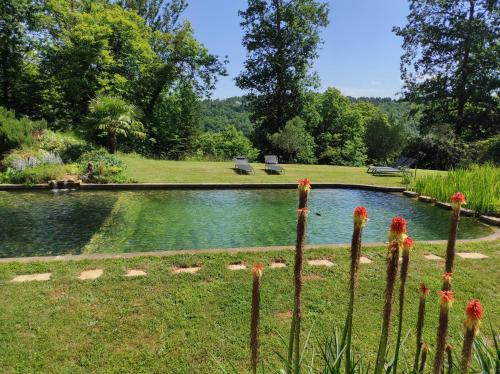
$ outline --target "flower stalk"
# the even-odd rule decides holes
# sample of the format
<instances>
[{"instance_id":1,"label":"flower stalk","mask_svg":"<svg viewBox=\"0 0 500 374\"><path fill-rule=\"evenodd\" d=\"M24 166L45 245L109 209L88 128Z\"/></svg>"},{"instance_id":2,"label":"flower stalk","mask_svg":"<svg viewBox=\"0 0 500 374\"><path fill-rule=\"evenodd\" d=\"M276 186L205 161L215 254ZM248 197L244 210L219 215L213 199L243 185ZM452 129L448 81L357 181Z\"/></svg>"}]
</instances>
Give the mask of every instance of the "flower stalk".
<instances>
[{"instance_id":1,"label":"flower stalk","mask_svg":"<svg viewBox=\"0 0 500 374\"><path fill-rule=\"evenodd\" d=\"M293 360L294 373L298 373L300 364L300 328L302 312L301 298L303 282L302 276L303 270L303 260L306 234L307 218L308 214L307 201L311 186L309 179L301 179L298 184L299 198L298 214L295 258L294 271L294 306L289 340L288 353L288 362L287 373L291 373L292 363Z\"/></svg>"},{"instance_id":2,"label":"flower stalk","mask_svg":"<svg viewBox=\"0 0 500 374\"><path fill-rule=\"evenodd\" d=\"M256 374L257 370L257 366L259 353L259 333L260 311L260 297L261 279L262 275L263 265L257 264L252 268L253 280L252 295L251 318L250 351L251 349L251 360L252 372Z\"/></svg>"},{"instance_id":3,"label":"flower stalk","mask_svg":"<svg viewBox=\"0 0 500 374\"><path fill-rule=\"evenodd\" d=\"M351 259L350 272L349 295L349 301L348 308L342 341L342 347L345 343L346 349L345 353L346 357L346 373L350 373L352 369L351 366L351 354L352 326L355 294L358 281L358 271L361 253L362 231L368 220L368 213L365 207L359 206L355 208L353 215L354 228L351 243Z\"/></svg>"},{"instance_id":4,"label":"flower stalk","mask_svg":"<svg viewBox=\"0 0 500 374\"><path fill-rule=\"evenodd\" d=\"M384 370L385 359L389 334L389 330L392 316L392 307L394 296L394 292L399 264L399 252L403 242L406 237L406 221L401 217L396 217L392 219L390 232L389 233L389 239L390 243L388 248L387 267L387 276L385 294L385 300L383 312L383 321L376 362L375 370L375 374L381 374Z\"/></svg>"},{"instance_id":5,"label":"flower stalk","mask_svg":"<svg viewBox=\"0 0 500 374\"><path fill-rule=\"evenodd\" d=\"M402 332L402 328L404 312L405 294L405 289L408 272L409 265L410 251L413 247L413 241L411 237L406 237L403 242L403 246L402 261L400 277L399 304L398 327L396 345L393 368L393 373L396 374L397 372L398 362L401 343Z\"/></svg>"},{"instance_id":6,"label":"flower stalk","mask_svg":"<svg viewBox=\"0 0 500 374\"><path fill-rule=\"evenodd\" d=\"M418 289L420 298L418 314L416 328L416 350L414 362L414 367L413 372L417 372L419 359L421 353L422 345L422 340L424 324L425 319L426 303L427 297L429 293L429 289L423 282Z\"/></svg>"},{"instance_id":7,"label":"flower stalk","mask_svg":"<svg viewBox=\"0 0 500 374\"><path fill-rule=\"evenodd\" d=\"M436 344L436 352L433 369L433 374L440 374L443 366L444 360L444 355L446 347L446 342L448 331L448 318L449 310L453 302L453 291L439 291L440 299L440 308L439 321Z\"/></svg>"},{"instance_id":8,"label":"flower stalk","mask_svg":"<svg viewBox=\"0 0 500 374\"><path fill-rule=\"evenodd\" d=\"M465 317L464 324L465 332L464 341L462 350L461 367L461 373L466 373L468 372L471 359L474 339L477 334L479 330L483 312L482 306L479 300L471 300L468 304L465 311Z\"/></svg>"},{"instance_id":9,"label":"flower stalk","mask_svg":"<svg viewBox=\"0 0 500 374\"><path fill-rule=\"evenodd\" d=\"M424 373L429 349L428 345L424 343L421 350L422 352L419 370L418 372L420 373Z\"/></svg>"}]
</instances>

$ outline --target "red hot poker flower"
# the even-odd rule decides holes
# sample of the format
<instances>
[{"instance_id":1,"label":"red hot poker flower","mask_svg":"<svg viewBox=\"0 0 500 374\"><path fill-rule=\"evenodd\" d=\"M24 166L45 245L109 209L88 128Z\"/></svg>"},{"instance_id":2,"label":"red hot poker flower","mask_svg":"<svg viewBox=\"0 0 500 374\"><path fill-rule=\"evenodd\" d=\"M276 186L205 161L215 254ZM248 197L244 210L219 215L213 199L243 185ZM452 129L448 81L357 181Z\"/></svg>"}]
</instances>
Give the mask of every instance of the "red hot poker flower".
<instances>
[{"instance_id":1,"label":"red hot poker flower","mask_svg":"<svg viewBox=\"0 0 500 374\"><path fill-rule=\"evenodd\" d=\"M262 276L262 272L264 267L262 264L257 264L252 268L252 272L255 276L260 277Z\"/></svg>"},{"instance_id":2,"label":"red hot poker flower","mask_svg":"<svg viewBox=\"0 0 500 374\"><path fill-rule=\"evenodd\" d=\"M453 291L439 291L440 301L441 306L448 309L450 308L454 300L453 295Z\"/></svg>"},{"instance_id":3,"label":"red hot poker flower","mask_svg":"<svg viewBox=\"0 0 500 374\"><path fill-rule=\"evenodd\" d=\"M299 215L303 215L307 216L309 212L309 209L307 207L303 208L297 209L297 211Z\"/></svg>"},{"instance_id":4,"label":"red hot poker flower","mask_svg":"<svg viewBox=\"0 0 500 374\"><path fill-rule=\"evenodd\" d=\"M421 284L418 290L419 294L422 299L425 299L428 295L430 290L429 289L424 283L421 283Z\"/></svg>"},{"instance_id":5,"label":"red hot poker flower","mask_svg":"<svg viewBox=\"0 0 500 374\"><path fill-rule=\"evenodd\" d=\"M457 192L451 196L452 208L455 209L460 209L461 206L466 204L466 202L464 194L460 192Z\"/></svg>"},{"instance_id":6,"label":"red hot poker flower","mask_svg":"<svg viewBox=\"0 0 500 374\"><path fill-rule=\"evenodd\" d=\"M442 277L443 279L443 281L448 282L446 283L451 284L451 280L453 275L453 273L449 272L445 272Z\"/></svg>"},{"instance_id":7,"label":"red hot poker flower","mask_svg":"<svg viewBox=\"0 0 500 374\"><path fill-rule=\"evenodd\" d=\"M479 300L475 299L469 302L465 310L466 317L464 323L464 327L469 330L477 331L479 328L483 313L483 308Z\"/></svg>"},{"instance_id":8,"label":"red hot poker flower","mask_svg":"<svg viewBox=\"0 0 500 374\"><path fill-rule=\"evenodd\" d=\"M298 182L298 187L300 191L305 192L309 192L311 188L311 184L309 179L307 178L303 178L305 179L300 179Z\"/></svg>"},{"instance_id":9,"label":"red hot poker flower","mask_svg":"<svg viewBox=\"0 0 500 374\"><path fill-rule=\"evenodd\" d=\"M364 225L368 220L368 214L367 209L363 206L359 206L354 209L353 218L356 225L364 226Z\"/></svg>"},{"instance_id":10,"label":"red hot poker flower","mask_svg":"<svg viewBox=\"0 0 500 374\"><path fill-rule=\"evenodd\" d=\"M403 246L405 249L409 249L413 248L413 239L410 237L406 237L403 242Z\"/></svg>"},{"instance_id":11,"label":"red hot poker flower","mask_svg":"<svg viewBox=\"0 0 500 374\"><path fill-rule=\"evenodd\" d=\"M405 219L402 217L397 216L399 217L394 217L391 222L389 237L389 241L397 240L401 242L405 238L406 234L407 225Z\"/></svg>"}]
</instances>

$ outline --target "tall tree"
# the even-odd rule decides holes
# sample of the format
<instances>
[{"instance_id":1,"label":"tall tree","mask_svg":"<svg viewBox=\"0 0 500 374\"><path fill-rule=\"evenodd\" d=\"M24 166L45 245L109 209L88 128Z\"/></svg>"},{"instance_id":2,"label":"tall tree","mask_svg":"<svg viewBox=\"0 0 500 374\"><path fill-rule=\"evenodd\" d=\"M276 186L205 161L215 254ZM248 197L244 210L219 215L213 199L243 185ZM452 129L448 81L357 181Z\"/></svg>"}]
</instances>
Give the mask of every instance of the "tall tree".
<instances>
[{"instance_id":1,"label":"tall tree","mask_svg":"<svg viewBox=\"0 0 500 374\"><path fill-rule=\"evenodd\" d=\"M317 85L317 76L311 73L310 68L318 53L318 49L321 42L320 29L328 25L328 7L326 3L313 0L248 0L247 9L238 13L242 19L241 24L245 32L243 44L247 50L247 57L244 65L245 69L236 79L237 86L248 91L253 114L253 119L256 124L255 138L262 151L269 151L273 149L268 136L281 130L289 120L301 114L304 104L307 89Z\"/></svg>"},{"instance_id":2,"label":"tall tree","mask_svg":"<svg viewBox=\"0 0 500 374\"><path fill-rule=\"evenodd\" d=\"M404 54L401 59L401 72L405 85L404 92L407 99L422 106L421 126L425 130L439 123L452 123L458 136L467 139L475 139L490 136L500 131L500 103L498 95L500 88L500 46L498 42L500 35L500 6L498 0L410 0L410 12L407 18L407 25L403 27L396 27L392 30L403 39Z\"/></svg>"}]
</instances>

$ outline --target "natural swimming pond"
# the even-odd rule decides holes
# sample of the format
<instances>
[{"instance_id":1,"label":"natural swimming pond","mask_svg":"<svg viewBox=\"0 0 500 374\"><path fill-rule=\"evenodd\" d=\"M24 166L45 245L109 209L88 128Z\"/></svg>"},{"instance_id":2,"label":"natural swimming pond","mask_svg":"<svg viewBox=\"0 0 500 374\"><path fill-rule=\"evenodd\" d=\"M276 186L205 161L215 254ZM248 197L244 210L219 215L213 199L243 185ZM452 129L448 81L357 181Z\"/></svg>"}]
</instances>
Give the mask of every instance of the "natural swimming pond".
<instances>
[{"instance_id":1,"label":"natural swimming pond","mask_svg":"<svg viewBox=\"0 0 500 374\"><path fill-rule=\"evenodd\" d=\"M0 257L71 254L98 252L133 252L166 250L290 245L295 242L297 190L156 190L149 191L0 192ZM407 219L409 234L417 240L447 238L450 212L395 194L349 189L319 189L311 191L308 233L308 243L314 244L350 242L352 231L352 212L355 206L364 205L368 209L370 220L364 231L364 242L385 241L390 220L394 215L402 215ZM459 238L473 238L487 235L491 232L488 227L471 218L461 219Z\"/></svg>"}]
</instances>

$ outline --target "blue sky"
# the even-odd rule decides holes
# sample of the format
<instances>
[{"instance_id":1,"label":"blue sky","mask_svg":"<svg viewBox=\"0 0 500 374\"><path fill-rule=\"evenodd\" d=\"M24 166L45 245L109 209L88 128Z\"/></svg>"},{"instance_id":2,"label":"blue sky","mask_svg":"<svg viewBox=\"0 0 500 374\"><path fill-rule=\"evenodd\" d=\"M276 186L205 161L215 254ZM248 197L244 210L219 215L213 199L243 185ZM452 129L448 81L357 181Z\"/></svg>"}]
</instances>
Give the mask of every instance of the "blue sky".
<instances>
[{"instance_id":1,"label":"blue sky","mask_svg":"<svg viewBox=\"0 0 500 374\"><path fill-rule=\"evenodd\" d=\"M401 88L399 65L401 51L401 39L392 34L391 27L404 25L408 9L407 0L330 0L330 25L321 33L324 43L314 67L321 77L322 89L332 86L339 88L345 95L356 96L388 96L395 97ZM221 78L213 94L213 98L222 98L244 94L235 85L234 79L242 69L246 51L241 44L243 33L239 25L238 9L245 9L247 0L189 0L189 6L184 15L192 24L195 31L196 38L205 44L211 52L220 56L228 56L229 60L228 68L229 76Z\"/></svg>"}]
</instances>

